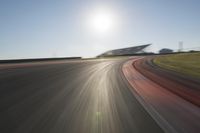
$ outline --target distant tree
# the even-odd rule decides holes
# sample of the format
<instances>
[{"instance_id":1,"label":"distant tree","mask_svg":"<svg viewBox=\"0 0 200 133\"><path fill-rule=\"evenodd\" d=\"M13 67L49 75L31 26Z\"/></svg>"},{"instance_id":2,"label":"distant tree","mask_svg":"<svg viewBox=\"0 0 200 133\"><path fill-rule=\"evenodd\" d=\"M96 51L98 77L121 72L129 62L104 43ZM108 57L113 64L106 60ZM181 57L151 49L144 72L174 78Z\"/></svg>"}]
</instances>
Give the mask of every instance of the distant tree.
<instances>
[{"instance_id":1,"label":"distant tree","mask_svg":"<svg viewBox=\"0 0 200 133\"><path fill-rule=\"evenodd\" d=\"M173 50L172 49L164 48L160 50L159 51L160 54L164 54L173 53Z\"/></svg>"},{"instance_id":2,"label":"distant tree","mask_svg":"<svg viewBox=\"0 0 200 133\"><path fill-rule=\"evenodd\" d=\"M199 51L193 50L188 51L191 52L197 52Z\"/></svg>"}]
</instances>

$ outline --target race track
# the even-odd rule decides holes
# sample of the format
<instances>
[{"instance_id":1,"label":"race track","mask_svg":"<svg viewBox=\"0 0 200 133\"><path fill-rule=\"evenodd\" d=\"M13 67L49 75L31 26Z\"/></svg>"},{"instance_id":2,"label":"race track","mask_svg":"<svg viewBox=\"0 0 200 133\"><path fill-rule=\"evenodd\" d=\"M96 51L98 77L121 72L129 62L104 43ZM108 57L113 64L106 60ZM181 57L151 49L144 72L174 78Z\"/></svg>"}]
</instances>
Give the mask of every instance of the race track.
<instances>
[{"instance_id":1,"label":"race track","mask_svg":"<svg viewBox=\"0 0 200 133\"><path fill-rule=\"evenodd\" d=\"M137 100L130 90L131 89L129 84L122 73L121 68L126 59L100 59L88 61L87 60L73 61L59 61L32 63L27 64L25 63L20 64L2 65L0 67L0 132L3 133L148 133L162 133L163 131L149 114Z\"/></svg>"}]
</instances>

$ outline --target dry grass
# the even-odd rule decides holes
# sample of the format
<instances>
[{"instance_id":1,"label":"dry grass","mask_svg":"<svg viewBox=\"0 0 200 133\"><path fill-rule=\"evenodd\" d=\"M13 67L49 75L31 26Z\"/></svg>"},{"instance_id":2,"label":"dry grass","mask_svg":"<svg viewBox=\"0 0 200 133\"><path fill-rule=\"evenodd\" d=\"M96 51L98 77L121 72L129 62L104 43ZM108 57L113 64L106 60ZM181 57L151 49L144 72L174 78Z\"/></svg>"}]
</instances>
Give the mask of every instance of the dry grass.
<instances>
[{"instance_id":1,"label":"dry grass","mask_svg":"<svg viewBox=\"0 0 200 133\"><path fill-rule=\"evenodd\" d=\"M184 53L180 54L168 55L157 57L154 59L154 63L161 67L178 72L194 77L199 77L200 79L200 52L196 52L198 53Z\"/></svg>"}]
</instances>

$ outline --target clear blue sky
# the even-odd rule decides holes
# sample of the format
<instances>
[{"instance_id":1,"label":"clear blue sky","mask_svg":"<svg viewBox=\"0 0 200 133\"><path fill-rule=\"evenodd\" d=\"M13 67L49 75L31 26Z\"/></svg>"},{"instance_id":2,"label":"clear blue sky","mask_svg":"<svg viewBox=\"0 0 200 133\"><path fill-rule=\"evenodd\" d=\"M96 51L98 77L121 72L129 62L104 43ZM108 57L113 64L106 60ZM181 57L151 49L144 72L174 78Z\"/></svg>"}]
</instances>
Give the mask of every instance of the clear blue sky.
<instances>
[{"instance_id":1,"label":"clear blue sky","mask_svg":"<svg viewBox=\"0 0 200 133\"><path fill-rule=\"evenodd\" d=\"M19 0L0 0L0 59L27 58L47 57L78 56L91 57L99 54L107 50L138 45L140 44L153 43L152 50L157 50L164 47L167 48L177 49L179 40L184 42L184 48L195 47L200 47L200 0L98 0ZM96 12L94 10L102 7L105 8L117 18L113 23L115 26L112 32L101 34L92 33L91 28L87 23L87 20L92 12Z\"/></svg>"}]
</instances>

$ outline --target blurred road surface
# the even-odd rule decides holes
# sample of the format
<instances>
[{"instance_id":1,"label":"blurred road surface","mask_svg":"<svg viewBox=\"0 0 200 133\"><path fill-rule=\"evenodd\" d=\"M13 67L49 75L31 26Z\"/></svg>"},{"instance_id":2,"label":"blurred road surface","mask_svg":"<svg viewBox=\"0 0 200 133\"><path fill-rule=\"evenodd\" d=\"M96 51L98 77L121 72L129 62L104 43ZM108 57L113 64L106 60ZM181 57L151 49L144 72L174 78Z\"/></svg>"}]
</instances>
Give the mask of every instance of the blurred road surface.
<instances>
[{"instance_id":1,"label":"blurred road surface","mask_svg":"<svg viewBox=\"0 0 200 133\"><path fill-rule=\"evenodd\" d=\"M0 133L159 133L164 132L145 110L141 104L139 103L131 92L128 84L121 71L121 67L125 59L108 59L106 60L80 61L68 61L44 63L29 64L1 66L0 69Z\"/></svg>"},{"instance_id":2,"label":"blurred road surface","mask_svg":"<svg viewBox=\"0 0 200 133\"><path fill-rule=\"evenodd\" d=\"M200 101L199 92L200 84L196 82L192 82L191 80L187 80L186 77L182 77L185 75L181 75L172 71L168 71L158 67L153 64L148 64L148 57L143 58L134 58L130 60L123 65L123 71L132 87L135 95L143 106L151 115L157 122L164 131L168 133L199 133L200 129L200 116L199 99Z\"/></svg>"}]
</instances>

